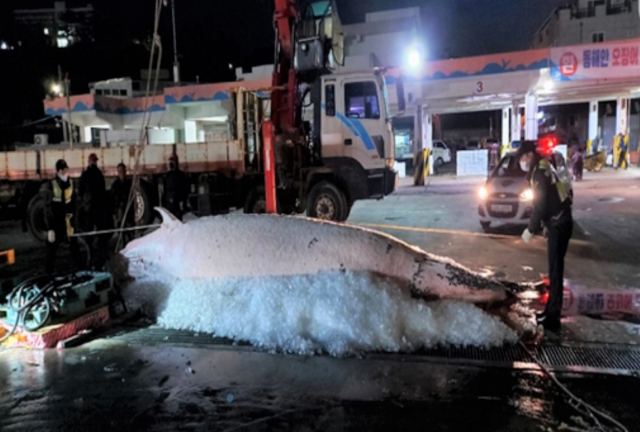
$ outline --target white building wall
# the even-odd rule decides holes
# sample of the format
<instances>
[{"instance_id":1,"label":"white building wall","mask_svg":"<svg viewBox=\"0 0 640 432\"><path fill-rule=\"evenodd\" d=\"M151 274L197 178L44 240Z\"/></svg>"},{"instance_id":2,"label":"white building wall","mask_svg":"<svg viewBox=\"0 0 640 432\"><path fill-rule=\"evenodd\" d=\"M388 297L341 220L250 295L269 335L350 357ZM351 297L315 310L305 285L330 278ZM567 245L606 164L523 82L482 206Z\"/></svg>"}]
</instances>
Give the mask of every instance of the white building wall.
<instances>
[{"instance_id":1,"label":"white building wall","mask_svg":"<svg viewBox=\"0 0 640 432\"><path fill-rule=\"evenodd\" d=\"M560 9L553 12L547 23L542 26L534 37L533 48L539 48L553 46L562 46L592 43L594 33L604 32L604 42L616 40L640 37L640 19L638 13L638 0L632 0L632 12L607 15L607 5L600 5L595 7L595 17L572 18L572 11L568 9ZM579 10L583 11L587 9L586 1L580 1Z\"/></svg>"}]
</instances>

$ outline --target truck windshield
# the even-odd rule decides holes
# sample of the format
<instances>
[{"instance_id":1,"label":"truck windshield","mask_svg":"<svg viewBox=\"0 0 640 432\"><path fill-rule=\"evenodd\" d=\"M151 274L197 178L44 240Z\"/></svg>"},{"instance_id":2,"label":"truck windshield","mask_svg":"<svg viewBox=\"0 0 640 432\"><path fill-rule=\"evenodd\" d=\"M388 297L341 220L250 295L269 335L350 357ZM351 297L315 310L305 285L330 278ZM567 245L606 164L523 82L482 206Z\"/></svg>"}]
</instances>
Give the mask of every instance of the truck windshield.
<instances>
[{"instance_id":1,"label":"truck windshield","mask_svg":"<svg viewBox=\"0 0 640 432\"><path fill-rule=\"evenodd\" d=\"M384 108L384 112L386 120L389 121L391 117L390 113L388 93L386 83L383 74L377 74L376 77L378 81L379 86L383 96L382 104Z\"/></svg>"}]
</instances>

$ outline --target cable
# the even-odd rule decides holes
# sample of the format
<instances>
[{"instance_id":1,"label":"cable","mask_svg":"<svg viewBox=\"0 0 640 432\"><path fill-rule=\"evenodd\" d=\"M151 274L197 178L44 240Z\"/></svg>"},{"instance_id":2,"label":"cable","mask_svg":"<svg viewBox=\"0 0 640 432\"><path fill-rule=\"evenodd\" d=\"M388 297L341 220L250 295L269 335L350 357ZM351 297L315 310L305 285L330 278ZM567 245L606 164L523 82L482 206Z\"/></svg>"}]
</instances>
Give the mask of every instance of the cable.
<instances>
[{"instance_id":1,"label":"cable","mask_svg":"<svg viewBox=\"0 0 640 432\"><path fill-rule=\"evenodd\" d=\"M107 234L119 233L131 231L142 230L157 228L161 226L161 224L154 224L150 225L142 226L120 228L88 232L84 232L70 235L69 237L81 237L98 235Z\"/></svg>"},{"instance_id":2,"label":"cable","mask_svg":"<svg viewBox=\"0 0 640 432\"><path fill-rule=\"evenodd\" d=\"M140 158L145 145L148 141L148 127L151 119L151 115L148 111L149 101L151 96L150 91L151 80L148 79L146 88L143 118L134 167L134 174L131 188L121 223L121 229L124 229L127 221L127 215L140 189L140 179L139 172ZM162 47L158 30L163 0L156 0L154 19L154 26L153 39L150 53L148 70L151 72L156 47L158 47L158 52L153 88L153 92L154 98L157 91L157 87L162 56ZM121 230L116 243L116 252L121 248L123 240L122 232Z\"/></svg>"},{"instance_id":3,"label":"cable","mask_svg":"<svg viewBox=\"0 0 640 432\"><path fill-rule=\"evenodd\" d=\"M38 120L37 120L24 124L4 129L1 131L8 131L22 128L41 123L53 118L57 117L55 116L47 116L43 118Z\"/></svg>"},{"instance_id":4,"label":"cable","mask_svg":"<svg viewBox=\"0 0 640 432\"><path fill-rule=\"evenodd\" d=\"M606 430L597 418L598 416L603 419L608 421L617 428L616 429L622 432L628 432L628 429L616 420L579 398L574 394L552 374L550 370L531 352L521 340L517 341L525 351L537 364L552 380L570 399L569 404L577 411L584 415L590 417L601 431L606 431Z\"/></svg>"},{"instance_id":5,"label":"cable","mask_svg":"<svg viewBox=\"0 0 640 432\"><path fill-rule=\"evenodd\" d=\"M41 289L37 287L37 281L43 277L35 277L27 280L16 287L8 297L8 303L9 307L16 314L13 326L9 332L0 338L0 344L7 340L15 333L20 321L24 322L22 327L26 327L25 319L32 307L44 300L48 310L46 316L38 326L27 330L34 331L41 327L46 322L49 317L51 307L49 299L44 296L57 287L53 278ZM21 306L20 301L23 297L22 295L25 288L38 289L36 296ZM15 305L14 298L19 302Z\"/></svg>"}]
</instances>

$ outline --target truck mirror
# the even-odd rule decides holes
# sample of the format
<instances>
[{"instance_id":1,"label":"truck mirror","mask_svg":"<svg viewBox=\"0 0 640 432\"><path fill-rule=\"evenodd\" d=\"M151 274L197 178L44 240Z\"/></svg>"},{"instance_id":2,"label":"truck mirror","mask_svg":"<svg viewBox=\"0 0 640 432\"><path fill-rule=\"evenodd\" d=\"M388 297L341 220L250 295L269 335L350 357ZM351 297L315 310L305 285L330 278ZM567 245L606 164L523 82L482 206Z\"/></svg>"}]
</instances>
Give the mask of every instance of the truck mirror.
<instances>
[{"instance_id":1,"label":"truck mirror","mask_svg":"<svg viewBox=\"0 0 640 432\"><path fill-rule=\"evenodd\" d=\"M396 79L396 88L397 96L398 112L404 112L406 108L405 92L404 87L404 79L402 75L399 75Z\"/></svg>"}]
</instances>

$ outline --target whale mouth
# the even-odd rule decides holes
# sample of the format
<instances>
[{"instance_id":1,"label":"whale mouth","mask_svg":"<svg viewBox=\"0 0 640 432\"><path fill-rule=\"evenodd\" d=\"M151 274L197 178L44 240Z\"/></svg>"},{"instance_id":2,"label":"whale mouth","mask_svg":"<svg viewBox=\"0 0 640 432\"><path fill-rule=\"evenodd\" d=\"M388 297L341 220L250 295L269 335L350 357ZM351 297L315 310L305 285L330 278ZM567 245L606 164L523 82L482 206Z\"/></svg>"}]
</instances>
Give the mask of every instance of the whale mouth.
<instances>
[{"instance_id":1,"label":"whale mouth","mask_svg":"<svg viewBox=\"0 0 640 432\"><path fill-rule=\"evenodd\" d=\"M129 282L133 281L134 279L129 272L129 267L130 263L129 259L120 253L116 253L110 260L108 264L108 269L112 276L115 284L120 287L124 285Z\"/></svg>"}]
</instances>

